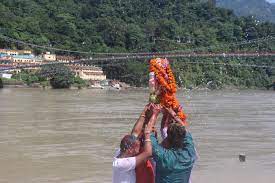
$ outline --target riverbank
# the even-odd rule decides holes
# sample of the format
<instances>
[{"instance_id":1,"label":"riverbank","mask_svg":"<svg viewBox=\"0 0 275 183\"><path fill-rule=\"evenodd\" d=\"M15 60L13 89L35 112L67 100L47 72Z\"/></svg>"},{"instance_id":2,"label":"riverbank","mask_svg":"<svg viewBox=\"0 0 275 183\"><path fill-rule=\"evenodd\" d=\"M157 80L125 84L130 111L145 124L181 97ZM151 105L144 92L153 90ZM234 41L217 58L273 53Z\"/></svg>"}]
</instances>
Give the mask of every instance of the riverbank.
<instances>
[{"instance_id":1,"label":"riverbank","mask_svg":"<svg viewBox=\"0 0 275 183\"><path fill-rule=\"evenodd\" d=\"M125 83L114 80L115 81L109 81L110 84L101 85L99 84L90 84L93 82L86 81L81 84L77 83L72 84L68 89L76 90L77 89L91 89L114 90L126 90L131 88L133 89L137 89L137 87L132 87L128 85ZM49 81L45 81L37 83L33 83L27 84L26 82L14 79L10 79L2 78L3 82L3 88L33 88L50 89L54 89L50 84L50 82Z\"/></svg>"},{"instance_id":2,"label":"riverbank","mask_svg":"<svg viewBox=\"0 0 275 183\"><path fill-rule=\"evenodd\" d=\"M114 90L148 90L148 87L141 87L131 86L125 83L126 82L121 82L117 80L106 80L106 81L104 85L98 84L92 84L95 82L85 81L81 83L82 84L76 83L72 84L70 88L67 89L93 89ZM242 86L240 87L233 85L226 85L222 87L213 87L211 84L206 86L187 87L183 87L179 88L180 90L191 91L205 91L224 90L228 90L230 91L251 89L254 90L270 90L274 89L275 91L275 81L274 83L266 87L246 87ZM49 89L53 89L51 86L49 81L44 81L36 83L29 83L29 84L24 81L16 79L10 78L12 79L2 78L1 78L3 83L3 87L8 88L36 88Z\"/></svg>"},{"instance_id":3,"label":"riverbank","mask_svg":"<svg viewBox=\"0 0 275 183\"><path fill-rule=\"evenodd\" d=\"M136 91L145 91L149 90L148 87L138 87L132 86L126 87L122 87L104 86L82 86L74 85L67 89L70 90L81 90L85 89L94 90L108 90L119 91L123 90ZM243 87L229 86L228 86L221 88L217 89L213 89L205 87L185 88L178 88L178 90L187 91L210 91L208 92L215 91L230 91L249 90L274 90L275 92L275 88L270 87L270 89L264 88L259 88L255 87L251 88ZM5 84L4 83L3 88L27 88L40 89L49 90L54 89L49 85L42 85L38 83L37 83L30 85L28 85L23 83L21 84Z\"/></svg>"}]
</instances>

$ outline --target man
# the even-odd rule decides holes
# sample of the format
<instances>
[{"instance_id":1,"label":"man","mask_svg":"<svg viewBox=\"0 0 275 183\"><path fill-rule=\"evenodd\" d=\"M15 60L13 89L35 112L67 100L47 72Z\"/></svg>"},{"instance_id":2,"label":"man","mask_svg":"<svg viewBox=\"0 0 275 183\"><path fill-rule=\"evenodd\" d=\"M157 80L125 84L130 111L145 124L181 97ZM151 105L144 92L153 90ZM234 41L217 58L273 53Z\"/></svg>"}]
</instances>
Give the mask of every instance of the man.
<instances>
[{"instance_id":1,"label":"man","mask_svg":"<svg viewBox=\"0 0 275 183\"><path fill-rule=\"evenodd\" d=\"M113 183L136 183L136 177L135 168L147 161L152 154L152 149L150 137L150 134L145 134L144 146L144 150L140 153L140 142L137 137L139 137L145 122L146 114L148 117L148 110L150 110L152 115L150 117L149 123L147 128L151 129L154 127L148 126L153 124L152 120L156 120L160 110L160 108L156 107L151 108L151 104L146 106L145 106L144 110L141 114L134 127L131 135L127 135L122 138L120 145L120 150L116 154L113 161Z\"/></svg>"},{"instance_id":2,"label":"man","mask_svg":"<svg viewBox=\"0 0 275 183\"><path fill-rule=\"evenodd\" d=\"M156 180L155 178L156 183L165 183L169 182L178 183L188 183L189 181L192 168L196 159L196 153L191 133L186 131L185 127L181 124L179 119L176 115L173 110L169 109L170 114L177 123L173 123L169 124L167 131L167 137L165 140L165 148L159 144L155 136L150 129L144 133L151 133L150 138L152 142L152 151L153 157L156 163ZM148 124L149 127L153 126Z\"/></svg>"}]
</instances>

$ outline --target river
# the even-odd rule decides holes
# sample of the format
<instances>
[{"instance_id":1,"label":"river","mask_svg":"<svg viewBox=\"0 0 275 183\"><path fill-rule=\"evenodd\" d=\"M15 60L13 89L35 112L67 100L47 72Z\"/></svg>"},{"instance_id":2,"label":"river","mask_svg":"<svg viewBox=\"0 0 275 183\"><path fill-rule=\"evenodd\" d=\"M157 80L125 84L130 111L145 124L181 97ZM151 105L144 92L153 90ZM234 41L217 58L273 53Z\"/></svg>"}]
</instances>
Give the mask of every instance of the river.
<instances>
[{"instance_id":1,"label":"river","mask_svg":"<svg viewBox=\"0 0 275 183\"><path fill-rule=\"evenodd\" d=\"M111 182L112 168L112 160L115 149L118 147L121 137L130 132L133 125L147 101L148 95L147 91L128 91L80 90L54 90L8 88L0 90L0 182L19 183L84 183L92 182L96 183ZM177 96L183 104L185 110L189 115L190 127L200 156L194 168L192 178L194 183L257 183L261 182L270 183L275 182L275 91L245 90L242 91L186 92L180 91ZM239 153L245 153L248 160L244 163L240 163L238 157Z\"/></svg>"}]
</instances>

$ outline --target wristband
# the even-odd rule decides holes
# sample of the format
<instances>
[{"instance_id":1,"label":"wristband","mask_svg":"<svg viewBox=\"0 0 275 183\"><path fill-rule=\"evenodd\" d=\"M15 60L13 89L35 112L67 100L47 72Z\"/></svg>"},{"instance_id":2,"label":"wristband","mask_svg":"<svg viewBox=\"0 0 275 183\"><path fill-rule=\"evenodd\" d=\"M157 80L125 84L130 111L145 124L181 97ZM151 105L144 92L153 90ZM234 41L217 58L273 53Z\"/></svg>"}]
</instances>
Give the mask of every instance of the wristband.
<instances>
[{"instance_id":1,"label":"wristband","mask_svg":"<svg viewBox=\"0 0 275 183\"><path fill-rule=\"evenodd\" d=\"M143 114L141 115L139 116L141 117L145 117L143 118L147 117Z\"/></svg>"}]
</instances>

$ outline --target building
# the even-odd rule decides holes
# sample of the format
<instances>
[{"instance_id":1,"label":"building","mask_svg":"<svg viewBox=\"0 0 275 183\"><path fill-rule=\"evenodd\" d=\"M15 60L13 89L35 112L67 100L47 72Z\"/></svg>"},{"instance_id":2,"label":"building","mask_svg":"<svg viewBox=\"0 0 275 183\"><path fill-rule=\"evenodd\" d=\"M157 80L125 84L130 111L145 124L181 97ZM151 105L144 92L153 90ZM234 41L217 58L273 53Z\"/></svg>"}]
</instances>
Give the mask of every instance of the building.
<instances>
[{"instance_id":1,"label":"building","mask_svg":"<svg viewBox=\"0 0 275 183\"><path fill-rule=\"evenodd\" d=\"M44 61L56 61L56 54L52 54L49 52L45 52L47 53L42 54L42 57Z\"/></svg>"},{"instance_id":2,"label":"building","mask_svg":"<svg viewBox=\"0 0 275 183\"><path fill-rule=\"evenodd\" d=\"M42 56L39 57L32 54L32 51L28 50L14 50L4 49L0 49L0 67L8 69L10 69L11 72L17 72L15 73L21 72L21 69L12 69L12 67L17 66L21 66L25 65L30 66L29 68L25 68L25 69L32 70L38 70L41 68L37 67L36 68L36 64L38 66L42 64L44 60ZM52 60L52 57L49 56L49 59Z\"/></svg>"},{"instance_id":3,"label":"building","mask_svg":"<svg viewBox=\"0 0 275 183\"><path fill-rule=\"evenodd\" d=\"M9 55L9 56L22 55L28 55L32 54L32 51L28 50L18 50L4 49L0 49L0 54Z\"/></svg>"},{"instance_id":4,"label":"building","mask_svg":"<svg viewBox=\"0 0 275 183\"><path fill-rule=\"evenodd\" d=\"M6 62L11 63L12 61L12 57L10 56L2 56L0 53L0 63Z\"/></svg>"},{"instance_id":5,"label":"building","mask_svg":"<svg viewBox=\"0 0 275 183\"><path fill-rule=\"evenodd\" d=\"M56 59L58 62L68 63L72 62L76 60L76 58L72 56L64 56L58 55L57 54Z\"/></svg>"},{"instance_id":6,"label":"building","mask_svg":"<svg viewBox=\"0 0 275 183\"><path fill-rule=\"evenodd\" d=\"M21 69L14 69L14 65L10 63L1 63L0 61L0 69L3 70L8 69L8 73L13 73L11 72L17 73L21 72Z\"/></svg>"},{"instance_id":7,"label":"building","mask_svg":"<svg viewBox=\"0 0 275 183\"><path fill-rule=\"evenodd\" d=\"M38 61L42 62L42 59L39 59L35 57L32 53L32 51L28 50L14 50L4 49L0 49L0 61L1 63L6 62L11 62L12 65L30 64L37 64Z\"/></svg>"},{"instance_id":8,"label":"building","mask_svg":"<svg viewBox=\"0 0 275 183\"><path fill-rule=\"evenodd\" d=\"M6 63L0 63L0 69L12 68L14 66L12 64Z\"/></svg>"},{"instance_id":9,"label":"building","mask_svg":"<svg viewBox=\"0 0 275 183\"><path fill-rule=\"evenodd\" d=\"M101 68L93 66L79 65L73 65L69 66L73 72L74 72L76 76L78 76L84 80L101 81L106 80L106 76L102 70Z\"/></svg>"},{"instance_id":10,"label":"building","mask_svg":"<svg viewBox=\"0 0 275 183\"><path fill-rule=\"evenodd\" d=\"M0 49L0 53L3 55L7 56L10 55L8 56L18 55L18 51L16 50L4 49Z\"/></svg>"},{"instance_id":11,"label":"building","mask_svg":"<svg viewBox=\"0 0 275 183\"><path fill-rule=\"evenodd\" d=\"M18 54L21 55L28 55L33 54L31 50L18 50Z\"/></svg>"},{"instance_id":12,"label":"building","mask_svg":"<svg viewBox=\"0 0 275 183\"><path fill-rule=\"evenodd\" d=\"M0 78L2 78L11 79L12 75L13 74L7 73L0 73Z\"/></svg>"},{"instance_id":13,"label":"building","mask_svg":"<svg viewBox=\"0 0 275 183\"><path fill-rule=\"evenodd\" d=\"M12 57L12 62L15 63L17 64L15 65L24 64L36 64L37 62L34 56L35 55L15 55L13 56Z\"/></svg>"}]
</instances>

